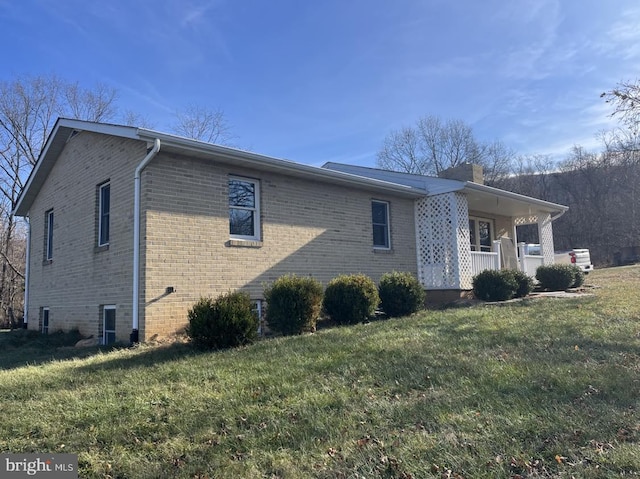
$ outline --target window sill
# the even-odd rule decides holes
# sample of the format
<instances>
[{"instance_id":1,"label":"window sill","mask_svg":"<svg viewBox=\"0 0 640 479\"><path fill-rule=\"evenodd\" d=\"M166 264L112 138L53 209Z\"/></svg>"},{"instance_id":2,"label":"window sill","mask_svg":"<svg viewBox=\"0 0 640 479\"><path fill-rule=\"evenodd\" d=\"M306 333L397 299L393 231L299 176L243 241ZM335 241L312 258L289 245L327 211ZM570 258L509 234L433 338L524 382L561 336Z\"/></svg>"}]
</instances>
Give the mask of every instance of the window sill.
<instances>
[{"instance_id":1,"label":"window sill","mask_svg":"<svg viewBox=\"0 0 640 479\"><path fill-rule=\"evenodd\" d=\"M103 245L94 247L94 253L98 253L109 250L109 244L105 244L107 245Z\"/></svg>"},{"instance_id":2,"label":"window sill","mask_svg":"<svg viewBox=\"0 0 640 479\"><path fill-rule=\"evenodd\" d=\"M53 263L53 260L51 259L46 259L44 260L43 261L43 266L49 265Z\"/></svg>"},{"instance_id":3,"label":"window sill","mask_svg":"<svg viewBox=\"0 0 640 479\"><path fill-rule=\"evenodd\" d=\"M231 239L225 243L225 246L230 247L256 248L260 248L264 245L262 241L249 240Z\"/></svg>"},{"instance_id":4,"label":"window sill","mask_svg":"<svg viewBox=\"0 0 640 479\"><path fill-rule=\"evenodd\" d=\"M374 248L373 251L374 254L394 254L394 252L392 249L378 248Z\"/></svg>"}]
</instances>

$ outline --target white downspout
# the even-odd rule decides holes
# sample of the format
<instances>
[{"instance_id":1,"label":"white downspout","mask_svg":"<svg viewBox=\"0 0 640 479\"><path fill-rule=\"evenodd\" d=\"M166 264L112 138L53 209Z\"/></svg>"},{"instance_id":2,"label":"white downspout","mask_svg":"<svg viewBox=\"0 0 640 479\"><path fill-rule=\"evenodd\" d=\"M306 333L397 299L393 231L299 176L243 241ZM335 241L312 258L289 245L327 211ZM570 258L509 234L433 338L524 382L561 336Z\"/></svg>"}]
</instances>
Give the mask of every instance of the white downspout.
<instances>
[{"instance_id":1,"label":"white downspout","mask_svg":"<svg viewBox=\"0 0 640 479\"><path fill-rule=\"evenodd\" d=\"M23 327L24 329L28 329L28 315L29 293L30 266L31 232L31 227L28 215L25 219L27 226L27 234L26 255L25 274L24 281L25 279L24 298Z\"/></svg>"},{"instance_id":2,"label":"white downspout","mask_svg":"<svg viewBox=\"0 0 640 479\"><path fill-rule=\"evenodd\" d=\"M161 144L160 140L156 138L152 148L138 166L135 171L134 180L134 222L133 267L133 293L132 316L132 332L130 336L131 343L135 343L139 342L139 290L140 262L140 220L141 172L156 155L159 152Z\"/></svg>"}]
</instances>

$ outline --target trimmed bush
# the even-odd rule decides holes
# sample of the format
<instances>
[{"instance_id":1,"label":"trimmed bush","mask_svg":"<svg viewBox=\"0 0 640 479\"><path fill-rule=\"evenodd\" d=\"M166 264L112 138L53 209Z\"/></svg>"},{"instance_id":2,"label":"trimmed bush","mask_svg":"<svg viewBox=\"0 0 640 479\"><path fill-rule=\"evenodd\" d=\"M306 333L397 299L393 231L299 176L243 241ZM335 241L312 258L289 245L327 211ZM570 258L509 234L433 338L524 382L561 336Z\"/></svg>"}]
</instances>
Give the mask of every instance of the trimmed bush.
<instances>
[{"instance_id":1,"label":"trimmed bush","mask_svg":"<svg viewBox=\"0 0 640 479\"><path fill-rule=\"evenodd\" d=\"M574 281L572 285L570 286L573 288L577 288L583 285L585 280L585 275L581 268L579 266L573 265L572 264L572 268L574 269Z\"/></svg>"},{"instance_id":2,"label":"trimmed bush","mask_svg":"<svg viewBox=\"0 0 640 479\"><path fill-rule=\"evenodd\" d=\"M518 288L519 284L511 270L484 270L473 278L473 291L476 298L486 301L504 301L514 297Z\"/></svg>"},{"instance_id":3,"label":"trimmed bush","mask_svg":"<svg viewBox=\"0 0 640 479\"><path fill-rule=\"evenodd\" d=\"M564 264L555 264L551 265L544 265L537 268L536 273L536 277L542 289L553 291L564 291L572 286L576 281L576 270L580 270L576 266Z\"/></svg>"},{"instance_id":4,"label":"trimmed bush","mask_svg":"<svg viewBox=\"0 0 640 479\"><path fill-rule=\"evenodd\" d=\"M265 292L265 298L267 305L266 318L270 329L286 335L295 334L300 334L305 331L315 331L316 322L322 308L323 289L321 284L312 277L299 277L295 275L286 275L277 279Z\"/></svg>"},{"instance_id":5,"label":"trimmed bush","mask_svg":"<svg viewBox=\"0 0 640 479\"><path fill-rule=\"evenodd\" d=\"M534 283L533 279L528 275L522 271L518 270L502 270L503 274L511 274L517 283L517 287L514 293L514 298L520 298L525 297L533 291L534 287Z\"/></svg>"},{"instance_id":6,"label":"trimmed bush","mask_svg":"<svg viewBox=\"0 0 640 479\"><path fill-rule=\"evenodd\" d=\"M186 329L187 334L195 346L204 349L216 349L234 347L251 343L257 338L258 320L257 316L253 310L253 306L248 294L243 292L233 292L218 297L215 301L210 298L201 298L188 313L189 324Z\"/></svg>"},{"instance_id":7,"label":"trimmed bush","mask_svg":"<svg viewBox=\"0 0 640 479\"><path fill-rule=\"evenodd\" d=\"M326 314L335 322L341 324L353 324L358 323L367 319L374 314L376 308L380 301L378 290L374 282L367 276L363 274L354 274L352 275L341 275L331 280L326 288L323 303L323 308Z\"/></svg>"},{"instance_id":8,"label":"trimmed bush","mask_svg":"<svg viewBox=\"0 0 640 479\"><path fill-rule=\"evenodd\" d=\"M405 316L414 313L424 306L426 293L415 276L408 272L391 272L382 275L378 289L381 302L381 308L388 316L393 317Z\"/></svg>"}]
</instances>

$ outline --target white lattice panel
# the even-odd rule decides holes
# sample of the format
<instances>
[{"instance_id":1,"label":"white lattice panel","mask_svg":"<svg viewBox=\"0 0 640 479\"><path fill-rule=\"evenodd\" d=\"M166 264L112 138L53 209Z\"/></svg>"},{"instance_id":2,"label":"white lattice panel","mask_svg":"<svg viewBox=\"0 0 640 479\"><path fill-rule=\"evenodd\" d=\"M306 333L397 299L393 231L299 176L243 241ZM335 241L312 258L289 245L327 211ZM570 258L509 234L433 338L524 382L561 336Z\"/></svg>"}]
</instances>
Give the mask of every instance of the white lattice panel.
<instances>
[{"instance_id":1,"label":"white lattice panel","mask_svg":"<svg viewBox=\"0 0 640 479\"><path fill-rule=\"evenodd\" d=\"M551 215L549 214L540 214L538 218L538 231L541 248L544 259L544 264L554 264L554 250L553 233Z\"/></svg>"},{"instance_id":2,"label":"white lattice panel","mask_svg":"<svg viewBox=\"0 0 640 479\"><path fill-rule=\"evenodd\" d=\"M471 289L473 274L470 243L468 204L466 196L459 193L455 193L456 203L457 207L456 216L457 222L456 226L457 234L457 242L460 288L463 289Z\"/></svg>"},{"instance_id":3,"label":"white lattice panel","mask_svg":"<svg viewBox=\"0 0 640 479\"><path fill-rule=\"evenodd\" d=\"M461 289L461 274L463 269L465 277L471 270L471 260L469 248L468 211L466 197L458 192L417 199L415 206L418 265L418 274L420 281L425 288L432 289ZM463 263L465 268L460 268Z\"/></svg>"},{"instance_id":4,"label":"white lattice panel","mask_svg":"<svg viewBox=\"0 0 640 479\"><path fill-rule=\"evenodd\" d=\"M514 224L517 226L525 225L530 224L536 224L538 221L538 216L536 215L528 215L530 216L518 217L514 218Z\"/></svg>"}]
</instances>

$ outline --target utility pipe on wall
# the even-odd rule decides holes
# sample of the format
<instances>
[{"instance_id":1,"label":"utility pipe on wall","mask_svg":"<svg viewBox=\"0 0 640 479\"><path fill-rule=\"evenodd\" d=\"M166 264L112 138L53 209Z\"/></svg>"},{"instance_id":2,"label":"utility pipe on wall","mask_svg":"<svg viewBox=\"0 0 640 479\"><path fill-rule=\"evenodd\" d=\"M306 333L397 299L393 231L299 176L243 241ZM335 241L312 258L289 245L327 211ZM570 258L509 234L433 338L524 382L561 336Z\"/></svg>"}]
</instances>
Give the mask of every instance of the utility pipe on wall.
<instances>
[{"instance_id":1,"label":"utility pipe on wall","mask_svg":"<svg viewBox=\"0 0 640 479\"><path fill-rule=\"evenodd\" d=\"M140 262L140 220L141 172L157 154L159 152L161 144L160 140L156 138L152 148L138 166L135 171L134 180L134 222L133 267L133 293L132 316L132 332L130 336L130 342L135 343L139 342L139 290Z\"/></svg>"},{"instance_id":2,"label":"utility pipe on wall","mask_svg":"<svg viewBox=\"0 0 640 479\"><path fill-rule=\"evenodd\" d=\"M26 249L25 280L24 298L23 325L23 329L28 329L28 313L29 291L30 268L31 230L31 226L29 217L27 216L25 219L27 226L27 240Z\"/></svg>"}]
</instances>

